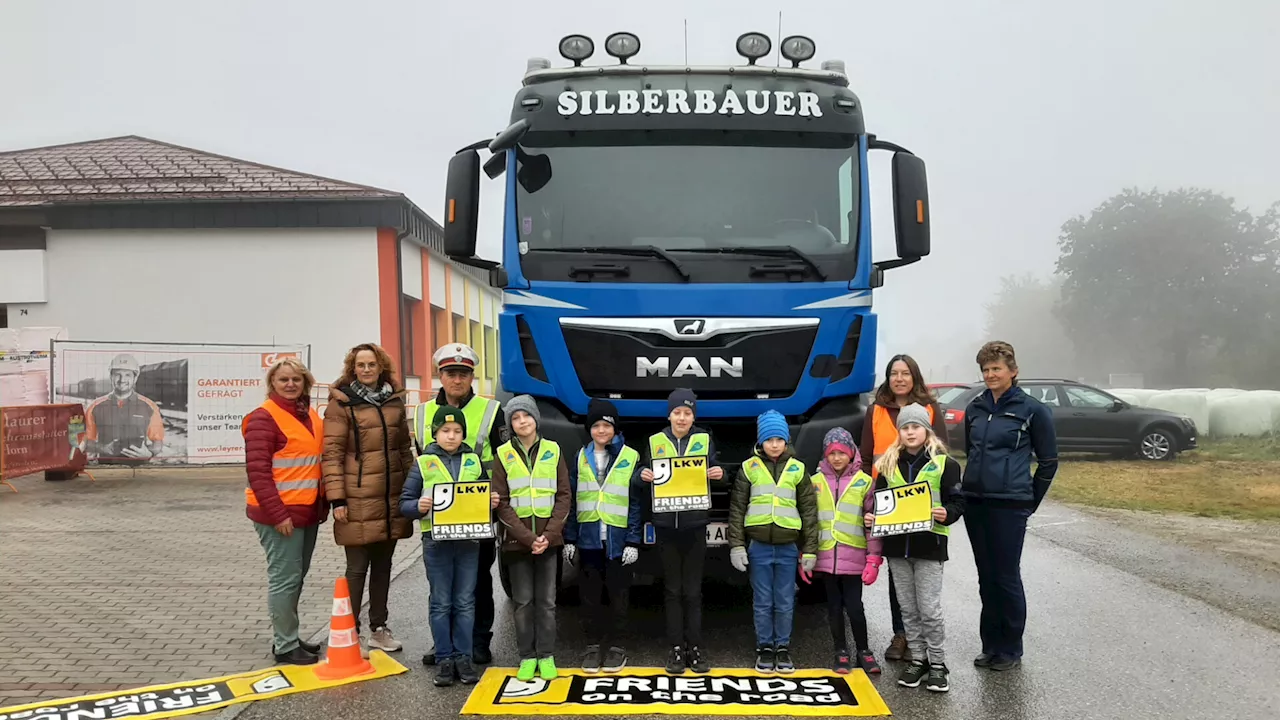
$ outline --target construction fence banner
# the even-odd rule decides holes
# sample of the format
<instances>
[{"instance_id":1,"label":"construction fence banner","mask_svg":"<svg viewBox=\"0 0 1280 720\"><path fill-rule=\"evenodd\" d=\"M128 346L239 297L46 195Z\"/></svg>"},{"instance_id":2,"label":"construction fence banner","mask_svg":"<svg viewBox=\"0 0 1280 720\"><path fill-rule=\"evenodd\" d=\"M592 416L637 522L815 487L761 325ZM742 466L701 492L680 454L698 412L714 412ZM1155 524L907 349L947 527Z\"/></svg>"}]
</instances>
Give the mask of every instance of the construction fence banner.
<instances>
[{"instance_id":1,"label":"construction fence banner","mask_svg":"<svg viewBox=\"0 0 1280 720\"><path fill-rule=\"evenodd\" d=\"M85 467L86 458L80 447L84 440L85 428L85 411L82 404L73 404L0 407L0 479L7 480L50 470L79 471Z\"/></svg>"},{"instance_id":2,"label":"construction fence banner","mask_svg":"<svg viewBox=\"0 0 1280 720\"><path fill-rule=\"evenodd\" d=\"M588 675L579 669L561 669L557 679L521 681L515 677L515 668L488 668L462 708L461 715L629 715L812 716L850 717L890 715L890 710L862 670L841 676L829 670L807 669L783 677L745 669L715 669L703 676L670 676L662 668L625 668L617 674Z\"/></svg>"},{"instance_id":3,"label":"construction fence banner","mask_svg":"<svg viewBox=\"0 0 1280 720\"><path fill-rule=\"evenodd\" d=\"M55 403L78 402L85 406L86 431L82 449L91 465L172 465L231 464L245 462L241 426L244 416L260 406L266 397L265 372L280 357L293 356L310 365L310 345L235 345L96 342L53 340L50 387Z\"/></svg>"},{"instance_id":4,"label":"construction fence banner","mask_svg":"<svg viewBox=\"0 0 1280 720\"><path fill-rule=\"evenodd\" d=\"M320 680L313 671L316 666L287 665L217 678L180 683L175 683L33 703L0 709L0 720L103 720L125 718L153 720L205 712L237 704L332 687L405 673L408 669L376 649L369 656L374 672L333 680Z\"/></svg>"}]
</instances>

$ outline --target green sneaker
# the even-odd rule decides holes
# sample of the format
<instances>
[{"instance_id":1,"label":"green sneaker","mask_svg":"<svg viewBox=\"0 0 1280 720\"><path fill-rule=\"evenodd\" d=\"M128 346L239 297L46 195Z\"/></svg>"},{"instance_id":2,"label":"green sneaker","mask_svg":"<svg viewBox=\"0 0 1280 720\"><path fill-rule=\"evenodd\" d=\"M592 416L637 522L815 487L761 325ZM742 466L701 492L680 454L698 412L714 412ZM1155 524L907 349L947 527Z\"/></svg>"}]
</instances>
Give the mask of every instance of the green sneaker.
<instances>
[{"instance_id":1,"label":"green sneaker","mask_svg":"<svg viewBox=\"0 0 1280 720\"><path fill-rule=\"evenodd\" d=\"M542 679L547 681L554 680L558 675L558 671L553 657L549 656L537 661L538 670Z\"/></svg>"},{"instance_id":2,"label":"green sneaker","mask_svg":"<svg viewBox=\"0 0 1280 720\"><path fill-rule=\"evenodd\" d=\"M521 661L516 676L518 680L527 682L533 679L536 675L538 663L537 659L527 659Z\"/></svg>"}]
</instances>

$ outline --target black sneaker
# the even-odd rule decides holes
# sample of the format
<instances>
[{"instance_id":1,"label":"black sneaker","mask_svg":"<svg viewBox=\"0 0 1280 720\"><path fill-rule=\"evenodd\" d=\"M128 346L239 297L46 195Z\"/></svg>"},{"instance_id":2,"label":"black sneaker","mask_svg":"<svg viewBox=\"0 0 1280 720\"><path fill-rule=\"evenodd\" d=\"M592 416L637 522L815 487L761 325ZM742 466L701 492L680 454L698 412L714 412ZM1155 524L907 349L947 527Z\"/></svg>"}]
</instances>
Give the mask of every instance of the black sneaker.
<instances>
[{"instance_id":1,"label":"black sneaker","mask_svg":"<svg viewBox=\"0 0 1280 720\"><path fill-rule=\"evenodd\" d=\"M930 670L923 661L917 660L913 660L907 666L900 675L898 679L898 684L905 687L914 688L919 686Z\"/></svg>"},{"instance_id":2,"label":"black sneaker","mask_svg":"<svg viewBox=\"0 0 1280 720\"><path fill-rule=\"evenodd\" d=\"M992 654L984 652L975 657L973 663L975 667L985 668L989 668L996 657Z\"/></svg>"},{"instance_id":3,"label":"black sneaker","mask_svg":"<svg viewBox=\"0 0 1280 720\"><path fill-rule=\"evenodd\" d=\"M305 665L316 664L319 660L318 656L311 653L299 646L285 653L273 653L276 663L299 665Z\"/></svg>"},{"instance_id":4,"label":"black sneaker","mask_svg":"<svg viewBox=\"0 0 1280 720\"><path fill-rule=\"evenodd\" d=\"M935 692L946 692L949 690L948 671L945 665L939 664L930 664L925 685L927 690Z\"/></svg>"},{"instance_id":5,"label":"black sneaker","mask_svg":"<svg viewBox=\"0 0 1280 720\"><path fill-rule=\"evenodd\" d=\"M1017 667L1021 664L1020 658L1002 655L997 655L992 658L989 668L995 671L1006 671L1011 670Z\"/></svg>"},{"instance_id":6,"label":"black sneaker","mask_svg":"<svg viewBox=\"0 0 1280 720\"><path fill-rule=\"evenodd\" d=\"M433 645L422 658L422 662L424 666L433 666L436 664L435 653L435 647Z\"/></svg>"},{"instance_id":7,"label":"black sneaker","mask_svg":"<svg viewBox=\"0 0 1280 720\"><path fill-rule=\"evenodd\" d=\"M867 674L880 674L882 670L873 653L870 649L858 650L857 657L858 666Z\"/></svg>"},{"instance_id":8,"label":"black sneaker","mask_svg":"<svg viewBox=\"0 0 1280 720\"><path fill-rule=\"evenodd\" d=\"M455 673L455 664L454 659L450 658L436 663L437 672L433 682L436 687L448 687L453 685Z\"/></svg>"},{"instance_id":9,"label":"black sneaker","mask_svg":"<svg viewBox=\"0 0 1280 720\"><path fill-rule=\"evenodd\" d=\"M683 674L685 667L685 660L684 653L680 645L676 645L669 652L665 670L670 674Z\"/></svg>"},{"instance_id":10,"label":"black sneaker","mask_svg":"<svg viewBox=\"0 0 1280 720\"><path fill-rule=\"evenodd\" d=\"M454 659L455 669L455 673L459 681L464 685L474 685L479 681L479 677L473 665L471 658L464 655Z\"/></svg>"},{"instance_id":11,"label":"black sneaker","mask_svg":"<svg viewBox=\"0 0 1280 720\"><path fill-rule=\"evenodd\" d=\"M601 668L601 654L599 645L589 645L584 655L582 665L584 672L591 674L600 672Z\"/></svg>"},{"instance_id":12,"label":"black sneaker","mask_svg":"<svg viewBox=\"0 0 1280 720\"><path fill-rule=\"evenodd\" d=\"M624 649L618 646L614 646L609 648L602 670L606 673L616 673L622 670L626 666L628 659L627 655Z\"/></svg>"},{"instance_id":13,"label":"black sneaker","mask_svg":"<svg viewBox=\"0 0 1280 720\"><path fill-rule=\"evenodd\" d=\"M775 659L774 648L767 646L762 646L757 648L757 654L755 668L758 672L765 673L770 673L774 671L775 663Z\"/></svg>"},{"instance_id":14,"label":"black sneaker","mask_svg":"<svg viewBox=\"0 0 1280 720\"><path fill-rule=\"evenodd\" d=\"M694 672L700 674L705 674L710 672L711 667L701 652L699 646L693 646L686 652L685 659L686 666Z\"/></svg>"},{"instance_id":15,"label":"black sneaker","mask_svg":"<svg viewBox=\"0 0 1280 720\"><path fill-rule=\"evenodd\" d=\"M852 669L852 662L851 657L848 651L843 649L836 652L835 656L835 660L833 664L833 670L839 674L850 674Z\"/></svg>"},{"instance_id":16,"label":"black sneaker","mask_svg":"<svg viewBox=\"0 0 1280 720\"><path fill-rule=\"evenodd\" d=\"M796 669L787 646L780 646L775 649L774 668L776 672L786 674L793 673Z\"/></svg>"}]
</instances>

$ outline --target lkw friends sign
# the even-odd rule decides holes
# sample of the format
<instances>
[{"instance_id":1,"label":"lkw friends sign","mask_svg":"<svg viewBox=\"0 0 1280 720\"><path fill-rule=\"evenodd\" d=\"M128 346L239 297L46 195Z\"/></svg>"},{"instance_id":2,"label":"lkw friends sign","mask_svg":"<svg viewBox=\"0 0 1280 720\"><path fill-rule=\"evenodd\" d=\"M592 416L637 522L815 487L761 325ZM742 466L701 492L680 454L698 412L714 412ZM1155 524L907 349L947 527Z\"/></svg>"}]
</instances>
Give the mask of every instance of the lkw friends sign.
<instances>
[{"instance_id":1,"label":"lkw friends sign","mask_svg":"<svg viewBox=\"0 0 1280 720\"><path fill-rule=\"evenodd\" d=\"M809 117L823 117L817 93L801 91L746 90L740 94L733 89L727 89L719 99L714 91L701 89L690 92L684 89L665 89L622 90L612 94L605 90L583 91L565 91L559 94L557 108L560 115L632 115L637 114L720 115L767 115Z\"/></svg>"}]
</instances>

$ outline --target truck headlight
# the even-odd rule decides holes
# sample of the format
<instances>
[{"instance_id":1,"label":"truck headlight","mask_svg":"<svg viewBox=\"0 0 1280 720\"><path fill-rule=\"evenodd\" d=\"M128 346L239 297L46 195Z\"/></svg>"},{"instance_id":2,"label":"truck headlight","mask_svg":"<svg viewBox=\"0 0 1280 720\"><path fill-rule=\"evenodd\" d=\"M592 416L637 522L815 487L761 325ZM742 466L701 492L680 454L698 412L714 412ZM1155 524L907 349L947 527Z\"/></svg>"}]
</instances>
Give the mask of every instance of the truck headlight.
<instances>
[{"instance_id":1,"label":"truck headlight","mask_svg":"<svg viewBox=\"0 0 1280 720\"><path fill-rule=\"evenodd\" d=\"M577 66L581 66L584 61L592 56L594 52L594 43L589 37L579 34L572 34L564 37L559 43L559 50L562 57L573 62Z\"/></svg>"},{"instance_id":2,"label":"truck headlight","mask_svg":"<svg viewBox=\"0 0 1280 720\"><path fill-rule=\"evenodd\" d=\"M606 51L609 55L618 59L624 65L628 59L638 54L641 45L640 41L636 35L628 32L616 32L606 38Z\"/></svg>"},{"instance_id":3,"label":"truck headlight","mask_svg":"<svg viewBox=\"0 0 1280 720\"><path fill-rule=\"evenodd\" d=\"M782 40L780 50L782 56L793 63L793 67L798 67L800 63L812 59L816 53L816 45L813 40L805 36L793 35Z\"/></svg>"},{"instance_id":4,"label":"truck headlight","mask_svg":"<svg viewBox=\"0 0 1280 720\"><path fill-rule=\"evenodd\" d=\"M771 40L767 34L756 32L748 32L740 35L736 42L736 48L738 53L748 60L748 64L754 65L756 60L762 57L767 56L771 49Z\"/></svg>"}]
</instances>

